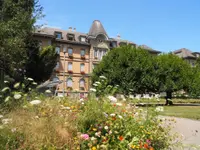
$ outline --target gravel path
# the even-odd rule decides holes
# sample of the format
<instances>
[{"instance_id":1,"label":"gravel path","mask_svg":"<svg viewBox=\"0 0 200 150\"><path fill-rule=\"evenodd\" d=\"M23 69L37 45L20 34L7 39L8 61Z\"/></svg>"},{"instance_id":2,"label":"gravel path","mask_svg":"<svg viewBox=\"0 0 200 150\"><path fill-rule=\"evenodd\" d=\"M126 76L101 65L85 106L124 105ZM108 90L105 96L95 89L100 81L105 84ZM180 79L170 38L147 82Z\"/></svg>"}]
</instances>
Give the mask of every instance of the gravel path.
<instances>
[{"instance_id":1,"label":"gravel path","mask_svg":"<svg viewBox=\"0 0 200 150\"><path fill-rule=\"evenodd\" d=\"M188 119L183 118L169 117L161 116L164 118L174 118L176 121L172 130L172 132L177 132L183 136L183 138L182 143L183 143L185 147L184 150L193 150L192 146L190 145L194 145L199 146L199 147L195 149L200 150L200 121ZM176 149L179 150L181 149Z\"/></svg>"}]
</instances>

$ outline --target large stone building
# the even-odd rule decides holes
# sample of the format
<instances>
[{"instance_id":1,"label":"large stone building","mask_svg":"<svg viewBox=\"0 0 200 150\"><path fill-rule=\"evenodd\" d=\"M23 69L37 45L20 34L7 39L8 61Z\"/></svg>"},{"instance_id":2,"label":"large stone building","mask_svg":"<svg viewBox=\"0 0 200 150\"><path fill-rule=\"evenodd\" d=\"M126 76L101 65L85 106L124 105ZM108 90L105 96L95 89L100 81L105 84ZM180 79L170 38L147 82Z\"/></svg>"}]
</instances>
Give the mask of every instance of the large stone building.
<instances>
[{"instance_id":1,"label":"large stone building","mask_svg":"<svg viewBox=\"0 0 200 150\"><path fill-rule=\"evenodd\" d=\"M110 38L104 28L100 21L94 20L92 25L88 33L77 32L75 28L71 28L71 27L67 30L63 30L59 29L46 27L36 31L34 34L36 39L40 41L42 47L50 45L54 45L56 48L56 52L60 55L55 69L50 80L55 81L61 81L56 92L60 95L68 95L75 91L77 91L83 95L87 93L90 87L90 82L89 78L91 73L93 69L99 62L106 53L113 48L120 46L129 44L135 47L141 47L145 49L151 53L151 54L156 55L160 53L160 52L153 49L145 45L138 45L132 42L121 39L119 35L115 38Z\"/></svg>"}]
</instances>

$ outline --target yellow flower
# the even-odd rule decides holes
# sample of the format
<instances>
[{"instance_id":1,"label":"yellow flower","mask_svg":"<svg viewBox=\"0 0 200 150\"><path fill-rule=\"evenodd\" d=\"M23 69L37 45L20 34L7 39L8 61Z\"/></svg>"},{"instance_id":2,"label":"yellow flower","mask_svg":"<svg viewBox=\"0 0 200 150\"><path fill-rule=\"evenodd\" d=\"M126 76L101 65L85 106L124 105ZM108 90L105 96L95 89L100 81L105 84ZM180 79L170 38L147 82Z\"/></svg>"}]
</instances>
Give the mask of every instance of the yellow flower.
<instances>
[{"instance_id":1,"label":"yellow flower","mask_svg":"<svg viewBox=\"0 0 200 150\"><path fill-rule=\"evenodd\" d=\"M97 149L94 145L91 150L97 150Z\"/></svg>"},{"instance_id":2,"label":"yellow flower","mask_svg":"<svg viewBox=\"0 0 200 150\"><path fill-rule=\"evenodd\" d=\"M144 126L140 126L140 128L144 128Z\"/></svg>"},{"instance_id":3,"label":"yellow flower","mask_svg":"<svg viewBox=\"0 0 200 150\"><path fill-rule=\"evenodd\" d=\"M91 129L94 131L97 131L97 129L95 128Z\"/></svg>"},{"instance_id":4,"label":"yellow flower","mask_svg":"<svg viewBox=\"0 0 200 150\"><path fill-rule=\"evenodd\" d=\"M134 145L132 145L131 148L136 148L136 146Z\"/></svg>"}]
</instances>

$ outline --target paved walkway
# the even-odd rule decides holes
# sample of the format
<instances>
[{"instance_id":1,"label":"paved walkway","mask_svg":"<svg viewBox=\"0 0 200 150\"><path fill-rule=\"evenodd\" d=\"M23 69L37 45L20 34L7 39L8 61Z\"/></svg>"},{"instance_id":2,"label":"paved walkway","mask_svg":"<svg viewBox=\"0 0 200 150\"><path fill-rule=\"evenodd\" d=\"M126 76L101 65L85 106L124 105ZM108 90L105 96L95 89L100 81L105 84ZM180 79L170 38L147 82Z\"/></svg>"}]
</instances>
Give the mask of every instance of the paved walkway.
<instances>
[{"instance_id":1,"label":"paved walkway","mask_svg":"<svg viewBox=\"0 0 200 150\"><path fill-rule=\"evenodd\" d=\"M200 150L200 125L200 121L188 119L183 118L169 117L162 116L162 118L173 118L177 121L176 122L174 125L174 129L173 127L172 132L177 132L183 136L183 138L182 142L185 146L184 150L193 150L194 148L193 149L191 145L195 145L199 146L199 147L195 149L199 150ZM179 150L181 149L176 149Z\"/></svg>"}]
</instances>

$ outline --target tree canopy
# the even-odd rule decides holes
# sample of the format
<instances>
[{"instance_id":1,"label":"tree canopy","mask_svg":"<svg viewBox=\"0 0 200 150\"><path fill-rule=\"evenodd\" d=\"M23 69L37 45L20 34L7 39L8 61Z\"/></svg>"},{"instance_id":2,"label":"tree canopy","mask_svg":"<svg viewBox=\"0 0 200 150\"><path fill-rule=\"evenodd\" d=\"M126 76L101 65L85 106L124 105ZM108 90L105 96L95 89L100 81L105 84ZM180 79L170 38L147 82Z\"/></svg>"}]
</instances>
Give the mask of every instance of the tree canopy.
<instances>
[{"instance_id":1,"label":"tree canopy","mask_svg":"<svg viewBox=\"0 0 200 150\"><path fill-rule=\"evenodd\" d=\"M94 69L92 77L93 82L97 81L99 76L103 75L108 78L108 84L113 85L119 85L119 87L124 94L133 93L159 92L169 92L171 93L182 89L189 90L189 84L191 76L192 69L190 65L186 62L177 56L172 54L163 54L156 56L151 55L148 51L140 48L136 48L129 46L124 46L110 50L108 54L104 57L98 66Z\"/></svg>"}]
</instances>

